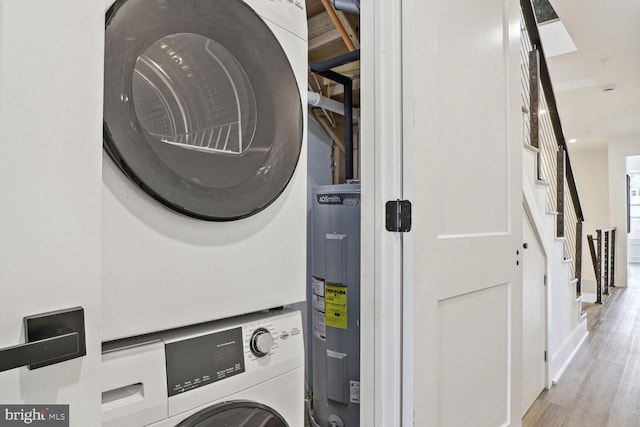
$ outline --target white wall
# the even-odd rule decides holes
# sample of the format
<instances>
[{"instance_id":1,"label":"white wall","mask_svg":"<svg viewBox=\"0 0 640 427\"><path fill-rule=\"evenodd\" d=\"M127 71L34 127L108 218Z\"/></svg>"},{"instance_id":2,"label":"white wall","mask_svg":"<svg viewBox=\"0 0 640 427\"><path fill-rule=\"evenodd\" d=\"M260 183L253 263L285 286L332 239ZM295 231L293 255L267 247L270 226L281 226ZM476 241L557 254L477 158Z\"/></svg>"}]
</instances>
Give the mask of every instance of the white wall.
<instances>
[{"instance_id":1,"label":"white wall","mask_svg":"<svg viewBox=\"0 0 640 427\"><path fill-rule=\"evenodd\" d=\"M100 2L81 0L61 0L54 3L34 0L0 1L0 160L0 182L2 186L2 210L0 226L0 273L2 293L0 297L0 349L25 342L23 317L36 314L79 306L83 306L86 332L86 356L34 370L24 367L0 372L0 403L23 405L26 413L35 405L69 404L69 426L74 427L96 427L100 425L100 311L102 108L104 26L104 8ZM0 424L6 425L4 412L0 418Z\"/></svg>"},{"instance_id":2,"label":"white wall","mask_svg":"<svg viewBox=\"0 0 640 427\"><path fill-rule=\"evenodd\" d=\"M523 187L525 208L540 239L547 259L546 273L547 277L547 348L548 354L547 385L556 382L572 359L575 353L587 335L586 320L581 319L580 314L581 307L575 296L575 287L570 283L569 264L563 260L564 254L563 241L555 237L555 216L547 213L545 207L544 187L532 185L529 179L523 179Z\"/></svg>"},{"instance_id":3,"label":"white wall","mask_svg":"<svg viewBox=\"0 0 640 427\"><path fill-rule=\"evenodd\" d=\"M595 235L596 229L609 227L609 194L608 155L607 148L594 151L572 152L570 156L577 187L585 219L583 227L582 270L583 277L582 291L585 293L596 294L596 279L587 239L587 234Z\"/></svg>"},{"instance_id":4,"label":"white wall","mask_svg":"<svg viewBox=\"0 0 640 427\"><path fill-rule=\"evenodd\" d=\"M640 156L631 156L633 157L628 157L626 163L626 170L629 171L640 171Z\"/></svg>"},{"instance_id":5,"label":"white wall","mask_svg":"<svg viewBox=\"0 0 640 427\"><path fill-rule=\"evenodd\" d=\"M608 150L609 194L609 218L610 226L617 226L616 241L616 245L615 286L627 286L627 250L626 215L626 156L640 155L640 137L629 137L609 142Z\"/></svg>"}]
</instances>

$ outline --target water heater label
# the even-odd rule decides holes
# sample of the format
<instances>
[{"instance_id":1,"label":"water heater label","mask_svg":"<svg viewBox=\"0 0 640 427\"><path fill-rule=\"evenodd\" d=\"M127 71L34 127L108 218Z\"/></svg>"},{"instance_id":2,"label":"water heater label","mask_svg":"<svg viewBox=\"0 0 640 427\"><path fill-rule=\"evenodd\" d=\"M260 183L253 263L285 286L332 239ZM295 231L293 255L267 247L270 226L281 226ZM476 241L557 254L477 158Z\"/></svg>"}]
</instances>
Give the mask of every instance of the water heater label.
<instances>
[{"instance_id":1,"label":"water heater label","mask_svg":"<svg viewBox=\"0 0 640 427\"><path fill-rule=\"evenodd\" d=\"M350 403L360 403L360 381L350 381Z\"/></svg>"},{"instance_id":2,"label":"water heater label","mask_svg":"<svg viewBox=\"0 0 640 427\"><path fill-rule=\"evenodd\" d=\"M326 341L326 328L325 321L323 313L318 313L320 312L313 311L313 330L314 336L322 341Z\"/></svg>"},{"instance_id":3,"label":"water heater label","mask_svg":"<svg viewBox=\"0 0 640 427\"><path fill-rule=\"evenodd\" d=\"M325 320L326 326L341 329L347 329L347 288L343 286L338 286L326 284L325 287Z\"/></svg>"},{"instance_id":4,"label":"water heater label","mask_svg":"<svg viewBox=\"0 0 640 427\"><path fill-rule=\"evenodd\" d=\"M319 278L313 277L312 278L312 290L313 294L318 295L316 296L324 297L324 280Z\"/></svg>"},{"instance_id":5,"label":"water heater label","mask_svg":"<svg viewBox=\"0 0 640 427\"><path fill-rule=\"evenodd\" d=\"M324 205L342 205L351 206L355 207L360 206L360 193L333 193L329 194L318 194L317 199L318 203Z\"/></svg>"},{"instance_id":6,"label":"water heater label","mask_svg":"<svg viewBox=\"0 0 640 427\"><path fill-rule=\"evenodd\" d=\"M325 304L324 297L323 297L316 295L312 295L312 308L322 313L326 312L325 311Z\"/></svg>"}]
</instances>

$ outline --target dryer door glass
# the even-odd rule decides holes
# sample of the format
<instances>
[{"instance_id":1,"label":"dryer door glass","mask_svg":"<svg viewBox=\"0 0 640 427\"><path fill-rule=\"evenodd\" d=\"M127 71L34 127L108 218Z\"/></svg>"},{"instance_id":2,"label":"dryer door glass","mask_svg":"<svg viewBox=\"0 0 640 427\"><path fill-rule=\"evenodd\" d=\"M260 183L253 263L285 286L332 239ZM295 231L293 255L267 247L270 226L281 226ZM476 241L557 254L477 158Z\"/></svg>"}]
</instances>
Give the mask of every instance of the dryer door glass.
<instances>
[{"instance_id":1,"label":"dryer door glass","mask_svg":"<svg viewBox=\"0 0 640 427\"><path fill-rule=\"evenodd\" d=\"M244 70L232 54L220 44L208 38L193 33L180 33L164 37L154 43L137 59L134 71L132 92L134 110L143 130L161 142L185 149L214 154L240 155L249 149L255 136L257 111L255 96L250 82ZM235 175L244 175L239 171L228 171L224 177L228 182Z\"/></svg>"},{"instance_id":2,"label":"dryer door glass","mask_svg":"<svg viewBox=\"0 0 640 427\"><path fill-rule=\"evenodd\" d=\"M303 114L297 82L284 50L265 22L242 0L214 1L119 0L107 13L105 50L104 125L104 149L124 173L153 197L178 212L205 220L234 220L255 214L273 202L284 190L294 173L301 149L303 133Z\"/></svg>"},{"instance_id":3,"label":"dryer door glass","mask_svg":"<svg viewBox=\"0 0 640 427\"><path fill-rule=\"evenodd\" d=\"M274 410L264 405L251 402L234 401L223 403L209 408L195 414L180 423L175 427L219 427L223 426L246 427L288 427L288 425L282 417Z\"/></svg>"}]
</instances>

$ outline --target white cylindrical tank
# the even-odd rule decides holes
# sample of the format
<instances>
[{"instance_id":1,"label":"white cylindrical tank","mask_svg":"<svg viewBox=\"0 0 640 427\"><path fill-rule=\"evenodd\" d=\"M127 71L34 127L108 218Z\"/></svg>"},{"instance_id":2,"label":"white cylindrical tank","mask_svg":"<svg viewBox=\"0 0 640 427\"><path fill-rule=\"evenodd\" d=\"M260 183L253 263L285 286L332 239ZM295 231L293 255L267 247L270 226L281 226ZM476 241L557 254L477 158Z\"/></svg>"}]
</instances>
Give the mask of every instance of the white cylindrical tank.
<instances>
[{"instance_id":1,"label":"white cylindrical tank","mask_svg":"<svg viewBox=\"0 0 640 427\"><path fill-rule=\"evenodd\" d=\"M322 427L359 427L360 395L360 184L347 184L316 187L313 193L311 214L312 234L311 298L309 302L309 309L312 313L313 399L314 420Z\"/></svg>"}]
</instances>

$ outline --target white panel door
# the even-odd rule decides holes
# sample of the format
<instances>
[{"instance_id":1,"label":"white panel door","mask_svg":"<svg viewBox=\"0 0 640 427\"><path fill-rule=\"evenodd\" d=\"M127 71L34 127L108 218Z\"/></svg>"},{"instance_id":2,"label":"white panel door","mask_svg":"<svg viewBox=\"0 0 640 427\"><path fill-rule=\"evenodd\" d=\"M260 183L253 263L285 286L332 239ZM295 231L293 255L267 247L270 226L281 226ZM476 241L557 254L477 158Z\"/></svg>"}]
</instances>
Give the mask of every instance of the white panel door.
<instances>
[{"instance_id":1,"label":"white panel door","mask_svg":"<svg viewBox=\"0 0 640 427\"><path fill-rule=\"evenodd\" d=\"M404 98L405 130L404 139L406 183L404 196L413 201L413 227L406 248L413 247L413 307L413 325L405 330L413 331L404 341L413 340L413 422L415 426L474 427L520 426L522 344L521 339L522 209L519 68L519 37L518 2L513 0L413 0L405 11L405 22L412 22L404 37Z\"/></svg>"},{"instance_id":2,"label":"white panel door","mask_svg":"<svg viewBox=\"0 0 640 427\"><path fill-rule=\"evenodd\" d=\"M2 186L2 210L0 214L0 280L2 292L0 299L0 350L24 343L23 317L76 306L84 306L87 347L87 356L34 370L23 367L0 372L0 404L37 405L70 404L70 426L87 427L100 425L100 387L99 374L100 352L99 310L100 292L100 210L102 135L102 98L104 3L92 0L2 0L0 4L0 136L0 182ZM5 424L2 411L0 424Z\"/></svg>"},{"instance_id":3,"label":"white panel door","mask_svg":"<svg viewBox=\"0 0 640 427\"><path fill-rule=\"evenodd\" d=\"M541 245L527 216L523 214L523 241L528 246L523 252L523 376L522 417L526 413L538 396L543 390L545 386L546 370L545 354L546 344L546 289L545 285L546 259Z\"/></svg>"}]
</instances>

